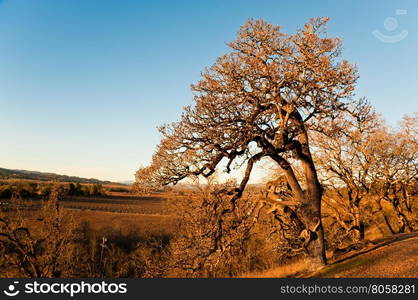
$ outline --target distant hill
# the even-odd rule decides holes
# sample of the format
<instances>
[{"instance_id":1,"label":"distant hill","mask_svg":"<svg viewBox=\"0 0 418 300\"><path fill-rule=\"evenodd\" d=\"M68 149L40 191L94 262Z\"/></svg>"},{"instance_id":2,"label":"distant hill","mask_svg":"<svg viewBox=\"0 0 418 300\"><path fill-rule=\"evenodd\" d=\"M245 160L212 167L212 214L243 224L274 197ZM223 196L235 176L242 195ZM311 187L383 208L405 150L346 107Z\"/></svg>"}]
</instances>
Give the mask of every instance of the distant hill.
<instances>
[{"instance_id":1,"label":"distant hill","mask_svg":"<svg viewBox=\"0 0 418 300\"><path fill-rule=\"evenodd\" d=\"M29 180L50 181L71 182L80 183L103 184L122 184L124 183L119 183L108 181L104 181L92 178L83 178L75 176L61 175L53 173L23 170L19 170L0 168L0 179L25 179Z\"/></svg>"}]
</instances>

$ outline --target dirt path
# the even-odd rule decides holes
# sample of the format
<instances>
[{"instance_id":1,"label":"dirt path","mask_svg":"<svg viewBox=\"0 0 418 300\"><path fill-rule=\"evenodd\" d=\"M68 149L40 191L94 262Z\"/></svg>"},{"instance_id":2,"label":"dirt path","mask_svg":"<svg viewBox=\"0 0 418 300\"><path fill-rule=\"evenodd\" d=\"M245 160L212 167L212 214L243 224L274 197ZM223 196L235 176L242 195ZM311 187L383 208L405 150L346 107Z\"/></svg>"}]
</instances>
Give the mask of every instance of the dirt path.
<instances>
[{"instance_id":1,"label":"dirt path","mask_svg":"<svg viewBox=\"0 0 418 300\"><path fill-rule=\"evenodd\" d=\"M350 256L350 257L326 267L320 271L313 274L309 277L418 277L418 234L405 234L385 240L378 244L368 249L363 250Z\"/></svg>"}]
</instances>

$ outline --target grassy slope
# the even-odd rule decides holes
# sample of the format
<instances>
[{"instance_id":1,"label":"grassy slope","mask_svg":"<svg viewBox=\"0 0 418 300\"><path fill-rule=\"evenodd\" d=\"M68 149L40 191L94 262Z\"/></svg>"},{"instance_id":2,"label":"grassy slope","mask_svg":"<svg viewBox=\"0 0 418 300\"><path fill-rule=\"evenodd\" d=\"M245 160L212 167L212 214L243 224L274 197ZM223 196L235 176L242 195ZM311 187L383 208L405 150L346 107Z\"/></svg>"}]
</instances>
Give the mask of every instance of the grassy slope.
<instances>
[{"instance_id":1,"label":"grassy slope","mask_svg":"<svg viewBox=\"0 0 418 300\"><path fill-rule=\"evenodd\" d=\"M383 239L376 244L355 252L350 253L345 257L315 273L309 275L309 277L374 277L378 278L387 277L418 277L418 233L412 233L410 234L403 234Z\"/></svg>"},{"instance_id":2,"label":"grassy slope","mask_svg":"<svg viewBox=\"0 0 418 300\"><path fill-rule=\"evenodd\" d=\"M406 277L418 278L418 233L411 233L407 234L402 234L375 241L359 251L352 251L339 258L322 269L310 274L301 272L306 266L304 261L298 261L263 272L257 273L246 274L241 277L254 278L266 278L297 277L302 278L309 277L332 278L353 278L357 277L366 278L380 278L387 277L391 278Z\"/></svg>"}]
</instances>

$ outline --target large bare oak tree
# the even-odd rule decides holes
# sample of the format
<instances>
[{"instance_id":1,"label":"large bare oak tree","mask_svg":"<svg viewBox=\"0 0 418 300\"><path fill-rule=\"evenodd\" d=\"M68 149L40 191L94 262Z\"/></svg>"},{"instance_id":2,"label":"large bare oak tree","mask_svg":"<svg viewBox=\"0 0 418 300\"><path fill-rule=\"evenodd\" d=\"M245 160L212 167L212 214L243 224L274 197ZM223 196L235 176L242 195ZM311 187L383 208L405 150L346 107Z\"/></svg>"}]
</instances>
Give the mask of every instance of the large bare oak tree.
<instances>
[{"instance_id":1,"label":"large bare oak tree","mask_svg":"<svg viewBox=\"0 0 418 300\"><path fill-rule=\"evenodd\" d=\"M191 175L211 176L221 161L225 162L228 173L236 160L246 160L246 169L242 180L237 188L231 191L231 208L224 212L232 211L236 200L241 197L250 177L254 164L262 158L269 157L282 168L294 198L299 204L295 212L305 228L306 248L312 269L326 264L320 209L322 190L311 155L309 141L309 130L318 130L345 109L346 103L350 101L357 77L356 67L341 58L341 39L327 37L325 28L328 18L312 19L294 34L285 34L280 28L261 20L250 20L242 26L235 40L229 44L231 52L218 58L214 64L203 72L201 80L192 86L195 104L185 108L180 121L160 127L160 131L163 137L153 157L152 164L139 170L136 175L137 185L144 188L160 184L174 184ZM302 165L305 185L294 173L294 163Z\"/></svg>"}]
</instances>

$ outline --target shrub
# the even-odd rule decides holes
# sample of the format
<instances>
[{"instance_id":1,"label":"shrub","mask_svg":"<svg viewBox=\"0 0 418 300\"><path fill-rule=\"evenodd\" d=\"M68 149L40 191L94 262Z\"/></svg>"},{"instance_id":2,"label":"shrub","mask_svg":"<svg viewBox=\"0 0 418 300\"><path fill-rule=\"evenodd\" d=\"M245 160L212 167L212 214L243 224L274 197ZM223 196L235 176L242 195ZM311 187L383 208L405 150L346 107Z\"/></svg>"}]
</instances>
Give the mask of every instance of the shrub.
<instances>
[{"instance_id":1,"label":"shrub","mask_svg":"<svg viewBox=\"0 0 418 300\"><path fill-rule=\"evenodd\" d=\"M9 185L4 185L0 186L0 198L10 199L12 196L13 190L11 186Z\"/></svg>"},{"instance_id":2,"label":"shrub","mask_svg":"<svg viewBox=\"0 0 418 300\"><path fill-rule=\"evenodd\" d=\"M168 247L170 238L167 234L149 233L140 234L136 231L131 231L126 234L119 232L112 228L108 228L99 232L93 231L88 223L82 223L77 231L77 238L73 262L76 267L73 271L73 276L78 277L136 277L147 278L163 277L167 271L169 260L169 256Z\"/></svg>"},{"instance_id":3,"label":"shrub","mask_svg":"<svg viewBox=\"0 0 418 300\"><path fill-rule=\"evenodd\" d=\"M0 218L0 250L1 254L0 265L0 269L5 277L53 277L68 276L68 271L71 264L72 248L71 241L73 237L74 229L72 220L65 216L64 212L57 202L62 191L56 185L51 192L49 201L43 203L36 220L34 220L25 215L21 209L26 204L21 202L21 198L16 198L12 199L12 203L14 210L14 214L7 216L2 214Z\"/></svg>"},{"instance_id":4,"label":"shrub","mask_svg":"<svg viewBox=\"0 0 418 300\"><path fill-rule=\"evenodd\" d=\"M228 195L222 192L234 186L215 184L209 184L203 188L193 197L178 197L172 201L172 207L179 218L178 231L170 245L172 257L171 264L171 276L180 277L233 277L248 272L257 271L269 268L280 262L283 257L288 257L287 248L283 247L289 242L277 231L277 225L272 215L262 203L253 199L243 198L232 204Z\"/></svg>"}]
</instances>

